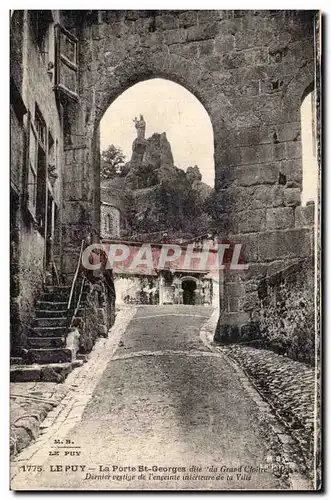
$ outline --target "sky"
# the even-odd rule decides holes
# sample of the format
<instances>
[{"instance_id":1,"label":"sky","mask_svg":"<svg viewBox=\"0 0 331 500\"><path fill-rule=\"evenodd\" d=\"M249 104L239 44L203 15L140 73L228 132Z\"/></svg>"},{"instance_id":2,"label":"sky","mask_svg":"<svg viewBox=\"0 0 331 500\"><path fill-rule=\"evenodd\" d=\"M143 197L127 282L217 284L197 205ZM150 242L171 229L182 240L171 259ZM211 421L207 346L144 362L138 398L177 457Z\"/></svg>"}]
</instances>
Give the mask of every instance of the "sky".
<instances>
[{"instance_id":1,"label":"sky","mask_svg":"<svg viewBox=\"0 0 331 500\"><path fill-rule=\"evenodd\" d=\"M142 114L146 122L146 139L154 133L166 132L167 137L171 145L175 165L184 170L191 166L198 165L204 182L214 187L214 151L212 126L207 112L198 99L183 87L173 82L162 79L152 79L137 84L131 87L119 96L110 106L102 118L100 125L100 135L101 151L111 144L121 148L128 161L131 159L132 143L136 136L136 130L132 120Z\"/></svg>"}]
</instances>

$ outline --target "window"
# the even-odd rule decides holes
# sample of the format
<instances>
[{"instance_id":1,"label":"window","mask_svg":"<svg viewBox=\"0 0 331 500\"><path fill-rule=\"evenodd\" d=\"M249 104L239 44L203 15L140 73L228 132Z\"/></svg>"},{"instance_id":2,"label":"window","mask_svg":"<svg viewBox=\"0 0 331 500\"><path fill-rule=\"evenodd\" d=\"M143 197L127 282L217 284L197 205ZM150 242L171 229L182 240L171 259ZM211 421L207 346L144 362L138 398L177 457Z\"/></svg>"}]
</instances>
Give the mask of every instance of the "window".
<instances>
[{"instance_id":1,"label":"window","mask_svg":"<svg viewBox=\"0 0 331 500\"><path fill-rule=\"evenodd\" d=\"M37 104L35 106L35 115L34 122L37 135L39 142L45 150L46 144L46 125L41 113Z\"/></svg>"},{"instance_id":2,"label":"window","mask_svg":"<svg viewBox=\"0 0 331 500\"><path fill-rule=\"evenodd\" d=\"M35 218L36 215L36 206L37 184L37 166L38 162L37 153L37 137L34 128L31 122L30 127L29 152L28 178L28 206L30 211Z\"/></svg>"},{"instance_id":3,"label":"window","mask_svg":"<svg viewBox=\"0 0 331 500\"><path fill-rule=\"evenodd\" d=\"M60 25L56 25L55 29L56 39L56 65L55 78L56 90L68 97L78 101L77 76L77 38Z\"/></svg>"},{"instance_id":4,"label":"window","mask_svg":"<svg viewBox=\"0 0 331 500\"><path fill-rule=\"evenodd\" d=\"M108 213L106 216L106 227L105 229L107 233L110 233L112 228L111 227L111 215Z\"/></svg>"},{"instance_id":5,"label":"window","mask_svg":"<svg viewBox=\"0 0 331 500\"><path fill-rule=\"evenodd\" d=\"M46 136L47 131L45 122L36 103L34 119L29 121L28 173L27 174L27 178L28 208L33 217L38 223L40 232L43 234L45 227L45 214L46 192L46 182L47 178L46 167Z\"/></svg>"}]
</instances>

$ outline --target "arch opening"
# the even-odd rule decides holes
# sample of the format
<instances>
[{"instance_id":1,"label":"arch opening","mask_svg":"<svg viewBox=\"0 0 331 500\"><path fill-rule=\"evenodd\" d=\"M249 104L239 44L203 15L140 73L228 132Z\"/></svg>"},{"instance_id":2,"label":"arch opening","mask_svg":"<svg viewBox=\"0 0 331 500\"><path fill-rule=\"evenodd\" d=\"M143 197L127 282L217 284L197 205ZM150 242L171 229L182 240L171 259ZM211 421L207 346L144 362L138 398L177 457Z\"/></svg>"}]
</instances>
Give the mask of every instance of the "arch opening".
<instances>
[{"instance_id":1,"label":"arch opening","mask_svg":"<svg viewBox=\"0 0 331 500\"><path fill-rule=\"evenodd\" d=\"M207 212L205 201L212 194L215 182L214 141L213 127L207 111L198 99L184 87L170 80L161 78L152 78L132 85L113 101L103 115L99 125L101 158L100 165L101 203L111 203L121 211L121 236L129 237L140 234L159 233L158 237L170 231L172 237L184 232L196 237L201 230L207 233L212 221ZM101 219L101 228L106 226Z\"/></svg>"},{"instance_id":2,"label":"arch opening","mask_svg":"<svg viewBox=\"0 0 331 500\"><path fill-rule=\"evenodd\" d=\"M302 185L301 204L304 206L311 202L317 203L318 181L318 164L317 153L316 130L316 90L310 85L304 94L300 110L301 122L302 157Z\"/></svg>"},{"instance_id":3,"label":"arch opening","mask_svg":"<svg viewBox=\"0 0 331 500\"><path fill-rule=\"evenodd\" d=\"M210 236L213 221L207 210L207 200L213 195L215 174L214 153L214 134L210 117L203 105L191 92L182 86L167 79L153 78L132 85L115 99L105 112L100 122L100 171L101 205L117 207L120 220L117 239L128 242L133 248L138 241L151 243L153 253L159 251L156 246L160 243L174 242L185 245L193 239L200 242ZM157 269L140 271L128 279L123 279L123 268L117 280L115 271L115 288L118 280L118 295L134 302L147 294L153 304L156 300L160 304L200 304L196 297L199 287L196 280L189 276L192 270L180 268L172 271L170 282L165 272ZM183 279L177 284L176 272L181 273ZM107 221L101 221L100 228L107 227ZM104 240L110 239L109 233L101 235ZM150 285L146 285L146 278L150 279Z\"/></svg>"}]
</instances>

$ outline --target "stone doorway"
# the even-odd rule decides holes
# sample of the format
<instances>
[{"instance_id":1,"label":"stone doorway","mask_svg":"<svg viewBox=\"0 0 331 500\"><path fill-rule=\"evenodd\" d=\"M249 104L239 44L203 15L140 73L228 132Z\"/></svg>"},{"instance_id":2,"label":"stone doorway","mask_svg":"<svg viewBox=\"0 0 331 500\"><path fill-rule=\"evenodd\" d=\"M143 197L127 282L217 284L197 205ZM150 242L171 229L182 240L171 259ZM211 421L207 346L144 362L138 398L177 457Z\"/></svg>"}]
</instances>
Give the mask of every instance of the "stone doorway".
<instances>
[{"instance_id":1,"label":"stone doorway","mask_svg":"<svg viewBox=\"0 0 331 500\"><path fill-rule=\"evenodd\" d=\"M196 293L197 286L196 282L192 279L187 279L183 281L182 280L183 298L183 304L186 305L195 305L196 301Z\"/></svg>"}]
</instances>

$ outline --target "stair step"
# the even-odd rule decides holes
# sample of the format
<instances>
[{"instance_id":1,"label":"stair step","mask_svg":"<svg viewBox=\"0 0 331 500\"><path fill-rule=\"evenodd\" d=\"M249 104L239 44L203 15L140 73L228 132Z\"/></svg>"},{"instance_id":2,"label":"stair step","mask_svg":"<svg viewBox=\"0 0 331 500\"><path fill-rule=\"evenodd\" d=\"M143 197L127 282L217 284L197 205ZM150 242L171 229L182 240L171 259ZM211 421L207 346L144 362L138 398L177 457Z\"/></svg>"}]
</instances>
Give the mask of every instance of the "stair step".
<instances>
[{"instance_id":1,"label":"stair step","mask_svg":"<svg viewBox=\"0 0 331 500\"><path fill-rule=\"evenodd\" d=\"M37 309L36 312L36 319L41 318L47 319L58 318L66 318L69 311L65 310L51 310ZM77 312L77 316L82 316L84 312L84 308L80 308Z\"/></svg>"},{"instance_id":2,"label":"stair step","mask_svg":"<svg viewBox=\"0 0 331 500\"><path fill-rule=\"evenodd\" d=\"M35 318L34 326L37 327L65 327L67 324L67 318L68 317L65 316L61 317L49 317L51 318L39 317Z\"/></svg>"},{"instance_id":3,"label":"stair step","mask_svg":"<svg viewBox=\"0 0 331 500\"><path fill-rule=\"evenodd\" d=\"M43 319L50 318L48 319L57 318L62 318L67 316L67 309L61 310L54 310L40 309L36 309L36 319L39 318L45 318Z\"/></svg>"},{"instance_id":4,"label":"stair step","mask_svg":"<svg viewBox=\"0 0 331 500\"><path fill-rule=\"evenodd\" d=\"M70 349L62 348L46 348L44 349L29 349L28 358L31 363L45 364L52 363L57 363L72 362L72 352Z\"/></svg>"},{"instance_id":5,"label":"stair step","mask_svg":"<svg viewBox=\"0 0 331 500\"><path fill-rule=\"evenodd\" d=\"M61 302L47 301L41 300L37 302L38 309L49 310L66 310L67 308L68 303L66 302Z\"/></svg>"},{"instance_id":6,"label":"stair step","mask_svg":"<svg viewBox=\"0 0 331 500\"><path fill-rule=\"evenodd\" d=\"M24 364L24 362L23 357L11 357L10 360L10 364L13 365L19 365Z\"/></svg>"},{"instance_id":7,"label":"stair step","mask_svg":"<svg viewBox=\"0 0 331 500\"><path fill-rule=\"evenodd\" d=\"M48 293L64 293L69 294L71 289L71 285L46 285L45 287L45 291Z\"/></svg>"},{"instance_id":8,"label":"stair step","mask_svg":"<svg viewBox=\"0 0 331 500\"><path fill-rule=\"evenodd\" d=\"M38 364L28 365L13 365L10 370L10 382L30 382L34 381L57 382L63 382L67 375L72 371L74 367L80 366L83 362L78 360L70 363L52 363L45 365Z\"/></svg>"},{"instance_id":9,"label":"stair step","mask_svg":"<svg viewBox=\"0 0 331 500\"><path fill-rule=\"evenodd\" d=\"M41 301L52 302L66 302L67 305L69 298L69 294L65 294L57 293L59 294L51 293L45 293L45 292L41 294L41 298L40 299Z\"/></svg>"},{"instance_id":10,"label":"stair step","mask_svg":"<svg viewBox=\"0 0 331 500\"><path fill-rule=\"evenodd\" d=\"M65 335L65 334L67 330L66 326L62 326L50 327L45 326L43 327L33 327L31 331L31 337L56 337L60 336Z\"/></svg>"},{"instance_id":11,"label":"stair step","mask_svg":"<svg viewBox=\"0 0 331 500\"><path fill-rule=\"evenodd\" d=\"M65 342L65 337L29 337L28 340L29 347L33 349L54 348L61 348L65 347L66 341Z\"/></svg>"}]
</instances>

